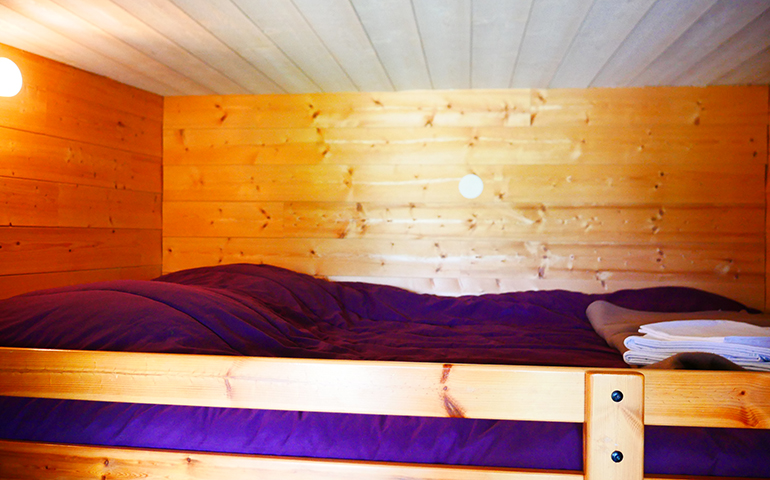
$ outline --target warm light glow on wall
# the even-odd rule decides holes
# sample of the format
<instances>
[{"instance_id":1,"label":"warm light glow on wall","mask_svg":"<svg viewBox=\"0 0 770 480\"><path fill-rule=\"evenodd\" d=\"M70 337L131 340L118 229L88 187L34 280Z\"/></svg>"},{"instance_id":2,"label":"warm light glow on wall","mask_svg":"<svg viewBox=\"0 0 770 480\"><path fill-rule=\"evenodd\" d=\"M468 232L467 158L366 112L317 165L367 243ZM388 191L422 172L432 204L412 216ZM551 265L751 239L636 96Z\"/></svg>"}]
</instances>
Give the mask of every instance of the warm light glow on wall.
<instances>
[{"instance_id":1,"label":"warm light glow on wall","mask_svg":"<svg viewBox=\"0 0 770 480\"><path fill-rule=\"evenodd\" d=\"M12 97L19 93L22 87L22 77L21 72L17 65L14 62L7 58L0 58L0 96L7 97Z\"/></svg>"}]
</instances>

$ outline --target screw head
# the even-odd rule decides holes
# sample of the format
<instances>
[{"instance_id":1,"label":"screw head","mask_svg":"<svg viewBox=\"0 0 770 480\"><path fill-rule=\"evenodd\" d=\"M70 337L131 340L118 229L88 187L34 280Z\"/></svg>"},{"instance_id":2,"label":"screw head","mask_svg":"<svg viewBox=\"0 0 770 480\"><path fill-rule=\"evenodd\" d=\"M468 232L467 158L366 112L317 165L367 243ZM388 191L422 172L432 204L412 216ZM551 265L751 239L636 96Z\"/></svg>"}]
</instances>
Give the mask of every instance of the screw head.
<instances>
[{"instance_id":1,"label":"screw head","mask_svg":"<svg viewBox=\"0 0 770 480\"><path fill-rule=\"evenodd\" d=\"M612 392L611 397L614 402L619 402L623 400L623 396L624 397L622 392L618 390L616 390Z\"/></svg>"},{"instance_id":2,"label":"screw head","mask_svg":"<svg viewBox=\"0 0 770 480\"><path fill-rule=\"evenodd\" d=\"M612 451L611 457L612 461L616 463L620 463L623 459L623 455L622 452L618 451L614 451L613 453Z\"/></svg>"}]
</instances>

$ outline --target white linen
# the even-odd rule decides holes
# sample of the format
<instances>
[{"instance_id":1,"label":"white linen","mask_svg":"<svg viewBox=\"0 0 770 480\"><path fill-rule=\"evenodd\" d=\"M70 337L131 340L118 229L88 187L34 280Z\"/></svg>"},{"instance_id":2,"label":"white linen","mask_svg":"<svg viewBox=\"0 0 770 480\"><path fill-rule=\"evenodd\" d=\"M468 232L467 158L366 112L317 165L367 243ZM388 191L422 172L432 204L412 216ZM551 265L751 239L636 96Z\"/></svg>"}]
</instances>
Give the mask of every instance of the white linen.
<instances>
[{"instance_id":1,"label":"white linen","mask_svg":"<svg viewBox=\"0 0 770 480\"><path fill-rule=\"evenodd\" d=\"M647 338L670 341L703 341L712 342L743 343L744 338L750 344L756 345L758 341L764 341L770 348L770 328L753 325L741 322L726 320L683 320L681 321L671 321L642 325L639 329L639 333L645 334Z\"/></svg>"},{"instance_id":2,"label":"white linen","mask_svg":"<svg viewBox=\"0 0 770 480\"><path fill-rule=\"evenodd\" d=\"M623 343L629 350L624 353L624 361L632 365L646 365L658 362L679 353L690 352L704 352L719 355L747 369L763 371L770 371L770 328L760 327L743 323L723 320L684 320L643 325L638 329L642 336L628 336Z\"/></svg>"}]
</instances>

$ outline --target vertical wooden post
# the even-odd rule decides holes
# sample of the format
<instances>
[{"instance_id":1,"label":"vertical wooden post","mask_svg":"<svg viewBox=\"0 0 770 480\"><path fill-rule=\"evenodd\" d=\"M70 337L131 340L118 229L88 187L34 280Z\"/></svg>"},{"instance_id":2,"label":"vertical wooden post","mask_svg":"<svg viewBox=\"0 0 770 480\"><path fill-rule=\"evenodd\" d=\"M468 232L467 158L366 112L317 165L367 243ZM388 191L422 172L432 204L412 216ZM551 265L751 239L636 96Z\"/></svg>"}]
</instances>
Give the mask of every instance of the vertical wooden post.
<instances>
[{"instance_id":1,"label":"vertical wooden post","mask_svg":"<svg viewBox=\"0 0 770 480\"><path fill-rule=\"evenodd\" d=\"M586 480L642 480L644 476L644 377L637 373L616 373L586 372L586 408L584 432L584 467Z\"/></svg>"},{"instance_id":2,"label":"vertical wooden post","mask_svg":"<svg viewBox=\"0 0 770 480\"><path fill-rule=\"evenodd\" d=\"M770 86L768 89L765 93L768 97L767 110L767 122L764 139L767 153L767 157L765 165L765 252L765 296L764 311L770 311L770 239L767 238L770 236L770 175L767 174L770 167Z\"/></svg>"}]
</instances>

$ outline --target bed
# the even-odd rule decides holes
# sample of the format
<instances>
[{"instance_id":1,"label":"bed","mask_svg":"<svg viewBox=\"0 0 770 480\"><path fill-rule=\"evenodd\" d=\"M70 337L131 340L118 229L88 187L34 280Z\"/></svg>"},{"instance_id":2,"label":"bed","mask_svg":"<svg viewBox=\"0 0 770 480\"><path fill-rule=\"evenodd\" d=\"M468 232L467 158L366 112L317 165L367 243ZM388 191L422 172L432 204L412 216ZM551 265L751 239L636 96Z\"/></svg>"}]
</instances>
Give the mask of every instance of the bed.
<instances>
[{"instance_id":1,"label":"bed","mask_svg":"<svg viewBox=\"0 0 770 480\"><path fill-rule=\"evenodd\" d=\"M549 291L458 297L420 295L389 286L328 281L272 266L239 264L179 271L151 281L113 281L34 292L0 302L0 478L110 478L142 476L153 478L557 478L770 477L770 373L633 369L592 328L584 312L593 301L604 300L629 309L668 312L746 309L743 305L720 296L689 288L666 287L601 294Z\"/></svg>"}]
</instances>

